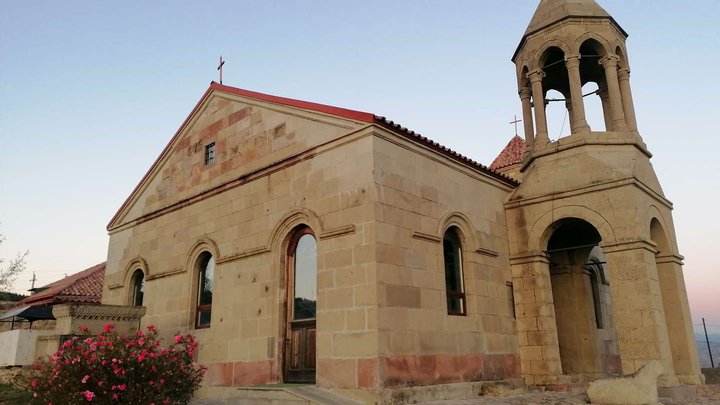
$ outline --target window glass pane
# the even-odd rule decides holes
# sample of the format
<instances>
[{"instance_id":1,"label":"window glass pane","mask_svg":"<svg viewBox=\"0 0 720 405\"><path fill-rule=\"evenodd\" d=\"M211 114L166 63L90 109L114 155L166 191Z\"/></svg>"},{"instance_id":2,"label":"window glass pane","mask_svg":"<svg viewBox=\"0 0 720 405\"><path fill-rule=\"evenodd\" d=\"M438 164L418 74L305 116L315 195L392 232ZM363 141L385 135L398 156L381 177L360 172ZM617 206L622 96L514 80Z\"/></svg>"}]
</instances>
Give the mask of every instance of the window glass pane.
<instances>
[{"instance_id":1,"label":"window glass pane","mask_svg":"<svg viewBox=\"0 0 720 405\"><path fill-rule=\"evenodd\" d=\"M294 300L293 320L316 318L316 302L317 298L316 283L317 261L317 246L315 238L309 234L302 235L297 243L294 254L294 269L295 273Z\"/></svg>"},{"instance_id":2,"label":"window glass pane","mask_svg":"<svg viewBox=\"0 0 720 405\"><path fill-rule=\"evenodd\" d=\"M446 289L450 292L463 292L461 265L461 253L459 240L453 231L448 231L445 236L443 243L445 270Z\"/></svg>"},{"instance_id":3,"label":"window glass pane","mask_svg":"<svg viewBox=\"0 0 720 405\"><path fill-rule=\"evenodd\" d=\"M143 302L144 290L144 273L140 270L136 270L133 276L133 292L132 305L137 306L142 306Z\"/></svg>"},{"instance_id":4,"label":"window glass pane","mask_svg":"<svg viewBox=\"0 0 720 405\"><path fill-rule=\"evenodd\" d=\"M463 303L461 298L459 297L447 297L447 298L448 313L455 314L463 314L464 312Z\"/></svg>"},{"instance_id":5,"label":"window glass pane","mask_svg":"<svg viewBox=\"0 0 720 405\"><path fill-rule=\"evenodd\" d=\"M211 317L211 310L199 310L197 316L197 326L199 327L208 326L210 325Z\"/></svg>"},{"instance_id":6,"label":"window glass pane","mask_svg":"<svg viewBox=\"0 0 720 405\"><path fill-rule=\"evenodd\" d=\"M213 278L215 266L215 260L213 256L208 253L204 253L200 260L200 273L198 297L198 305L204 305L211 304L212 300Z\"/></svg>"}]
</instances>

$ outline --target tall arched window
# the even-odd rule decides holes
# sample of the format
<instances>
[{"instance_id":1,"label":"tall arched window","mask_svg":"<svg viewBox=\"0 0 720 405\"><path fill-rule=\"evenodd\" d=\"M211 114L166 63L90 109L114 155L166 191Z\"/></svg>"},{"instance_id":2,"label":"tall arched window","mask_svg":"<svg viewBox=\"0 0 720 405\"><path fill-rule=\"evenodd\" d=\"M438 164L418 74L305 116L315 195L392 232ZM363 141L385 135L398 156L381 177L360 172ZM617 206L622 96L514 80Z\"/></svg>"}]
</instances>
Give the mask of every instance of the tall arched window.
<instances>
[{"instance_id":1,"label":"tall arched window","mask_svg":"<svg viewBox=\"0 0 720 405\"><path fill-rule=\"evenodd\" d=\"M451 227L445 233L443 240L443 247L445 274L447 305L448 314L453 315L466 315L466 309L462 263L462 249L457 227Z\"/></svg>"},{"instance_id":2,"label":"tall arched window","mask_svg":"<svg viewBox=\"0 0 720 405\"><path fill-rule=\"evenodd\" d=\"M213 279L215 267L215 258L208 252L203 252L199 257L197 261L198 281L196 316L195 328L205 328L210 327L211 318L212 302Z\"/></svg>"},{"instance_id":3,"label":"tall arched window","mask_svg":"<svg viewBox=\"0 0 720 405\"><path fill-rule=\"evenodd\" d=\"M317 290L316 286L317 258L317 244L315 239L309 229L305 229L300 235L292 252L293 268L294 273L293 278L294 283L293 290L294 295L293 306L293 320L311 319L316 318L316 310Z\"/></svg>"},{"instance_id":4,"label":"tall arched window","mask_svg":"<svg viewBox=\"0 0 720 405\"><path fill-rule=\"evenodd\" d=\"M134 271L131 280L131 305L136 306L143 306L144 286L144 274L142 270L138 269Z\"/></svg>"},{"instance_id":5,"label":"tall arched window","mask_svg":"<svg viewBox=\"0 0 720 405\"><path fill-rule=\"evenodd\" d=\"M306 227L297 228L290 241L287 260L288 268L288 321L286 327L286 334L288 341L285 357L284 380L288 382L315 383L315 379L317 348L316 340L317 266L317 242L310 228Z\"/></svg>"}]
</instances>

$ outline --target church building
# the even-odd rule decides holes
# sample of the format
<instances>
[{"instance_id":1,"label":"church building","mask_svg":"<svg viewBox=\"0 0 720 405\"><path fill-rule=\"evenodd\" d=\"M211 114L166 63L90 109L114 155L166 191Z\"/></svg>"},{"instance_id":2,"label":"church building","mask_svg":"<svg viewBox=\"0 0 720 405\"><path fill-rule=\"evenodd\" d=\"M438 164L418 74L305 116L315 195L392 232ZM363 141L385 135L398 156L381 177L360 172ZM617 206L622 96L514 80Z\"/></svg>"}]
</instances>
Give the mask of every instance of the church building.
<instances>
[{"instance_id":1,"label":"church building","mask_svg":"<svg viewBox=\"0 0 720 405\"><path fill-rule=\"evenodd\" d=\"M442 385L477 387L492 382L558 387L632 373L652 359L664 364L660 386L702 383L671 210L650 161L651 155L635 119L625 30L593 0L542 0L514 53L525 138L514 138L489 168L379 115L248 91L213 82L107 227L110 237L102 304L145 306L143 325L154 324L162 333L193 332L200 343L197 361L209 368L199 396L220 397L236 387L281 383L305 383L351 395L410 395ZM547 92L553 90L563 94L570 124L569 133L555 141L549 140L546 117ZM605 127L589 127L584 102L598 96ZM597 93L582 95L586 83L597 84Z\"/></svg>"}]
</instances>

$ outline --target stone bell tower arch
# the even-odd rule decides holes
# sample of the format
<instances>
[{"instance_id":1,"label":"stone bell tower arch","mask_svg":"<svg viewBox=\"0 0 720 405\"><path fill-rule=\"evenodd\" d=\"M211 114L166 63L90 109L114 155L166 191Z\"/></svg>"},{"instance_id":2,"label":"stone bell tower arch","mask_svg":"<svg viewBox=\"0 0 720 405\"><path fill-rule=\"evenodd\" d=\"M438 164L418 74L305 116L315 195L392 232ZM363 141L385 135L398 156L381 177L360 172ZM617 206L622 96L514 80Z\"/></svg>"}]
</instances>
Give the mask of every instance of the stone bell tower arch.
<instances>
[{"instance_id":1,"label":"stone bell tower arch","mask_svg":"<svg viewBox=\"0 0 720 405\"><path fill-rule=\"evenodd\" d=\"M595 0L541 0L539 5L511 60L515 63L525 131L526 151L522 167L523 180L505 204L513 275L522 372L527 384L548 385L582 382L618 372L629 375L650 360L660 360L665 368L660 385L695 384L702 382L682 273L682 260L677 247L671 213L672 204L665 196L650 161L651 155L638 130L631 90L625 31ZM563 94L570 123L569 132L555 141L549 138L546 112L547 92L553 90ZM605 128L593 128L587 123L586 97L600 97ZM595 82L598 91L583 94L583 85ZM587 310L564 311L561 301Z\"/></svg>"}]
</instances>

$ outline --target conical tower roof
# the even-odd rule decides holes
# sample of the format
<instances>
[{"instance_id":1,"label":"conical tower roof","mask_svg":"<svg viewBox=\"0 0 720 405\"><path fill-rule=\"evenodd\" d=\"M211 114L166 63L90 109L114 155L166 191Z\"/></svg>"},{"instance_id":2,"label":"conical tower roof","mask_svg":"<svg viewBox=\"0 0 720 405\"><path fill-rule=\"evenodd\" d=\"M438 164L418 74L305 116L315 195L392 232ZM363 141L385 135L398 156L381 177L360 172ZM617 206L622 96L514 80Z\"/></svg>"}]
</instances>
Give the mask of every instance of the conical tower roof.
<instances>
[{"instance_id":1,"label":"conical tower roof","mask_svg":"<svg viewBox=\"0 0 720 405\"><path fill-rule=\"evenodd\" d=\"M559 21L572 17L611 18L611 17L595 0L541 0L524 34L528 35L552 24Z\"/></svg>"},{"instance_id":2,"label":"conical tower roof","mask_svg":"<svg viewBox=\"0 0 720 405\"><path fill-rule=\"evenodd\" d=\"M552 25L570 18L587 18L608 19L626 38L628 35L619 24L594 0L541 0L512 58L514 62L520 50L529 36Z\"/></svg>"}]
</instances>

